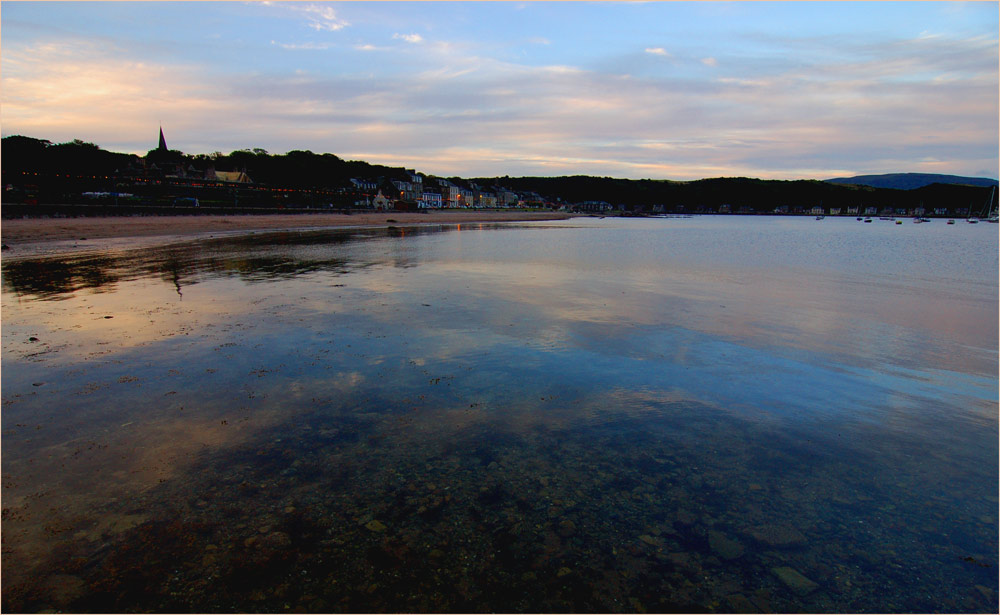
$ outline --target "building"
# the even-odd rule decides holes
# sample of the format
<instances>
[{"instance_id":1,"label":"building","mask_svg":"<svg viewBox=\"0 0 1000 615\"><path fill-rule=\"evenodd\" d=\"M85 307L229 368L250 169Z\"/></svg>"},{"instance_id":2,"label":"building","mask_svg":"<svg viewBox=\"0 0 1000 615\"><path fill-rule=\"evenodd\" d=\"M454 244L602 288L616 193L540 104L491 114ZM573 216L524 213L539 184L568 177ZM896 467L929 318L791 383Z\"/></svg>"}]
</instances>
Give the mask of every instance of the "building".
<instances>
[{"instance_id":1,"label":"building","mask_svg":"<svg viewBox=\"0 0 1000 615\"><path fill-rule=\"evenodd\" d=\"M477 189L474 193L474 202L476 207L487 208L497 208L497 199L495 194Z\"/></svg>"},{"instance_id":2,"label":"building","mask_svg":"<svg viewBox=\"0 0 1000 615\"><path fill-rule=\"evenodd\" d=\"M217 171L211 166L204 174L204 179L233 183L252 183L252 181L247 174L245 169L241 171Z\"/></svg>"},{"instance_id":3,"label":"building","mask_svg":"<svg viewBox=\"0 0 1000 615\"><path fill-rule=\"evenodd\" d=\"M419 197L423 193L422 183L418 183L394 180L391 183L399 193L398 198L402 200L413 200Z\"/></svg>"},{"instance_id":4,"label":"building","mask_svg":"<svg viewBox=\"0 0 1000 615\"><path fill-rule=\"evenodd\" d=\"M419 200L420 207L425 208L442 208L442 195L438 193L424 192Z\"/></svg>"},{"instance_id":5,"label":"building","mask_svg":"<svg viewBox=\"0 0 1000 615\"><path fill-rule=\"evenodd\" d=\"M387 210L392 208L392 201L383 195L382 191L380 189L376 196L372 199L372 203L373 207L377 210Z\"/></svg>"},{"instance_id":6,"label":"building","mask_svg":"<svg viewBox=\"0 0 1000 615\"><path fill-rule=\"evenodd\" d=\"M363 193L373 193L377 191L378 186L377 182L372 180L352 178L350 181L357 190Z\"/></svg>"},{"instance_id":7,"label":"building","mask_svg":"<svg viewBox=\"0 0 1000 615\"><path fill-rule=\"evenodd\" d=\"M473 201L473 194L470 190L457 186L446 180L439 179L438 182L441 191L443 207L460 208L466 208L472 205Z\"/></svg>"},{"instance_id":8,"label":"building","mask_svg":"<svg viewBox=\"0 0 1000 615\"><path fill-rule=\"evenodd\" d=\"M603 201L585 201L575 205L572 209L588 212L601 212L610 210L612 207L610 203Z\"/></svg>"},{"instance_id":9,"label":"building","mask_svg":"<svg viewBox=\"0 0 1000 615\"><path fill-rule=\"evenodd\" d=\"M253 183L246 169L229 171L217 171L213 165L204 170L200 170L190 163L185 166L185 160L183 154L168 149L162 127L159 128L158 148L150 151L143 160L141 172L142 176L180 180L189 180L234 183Z\"/></svg>"},{"instance_id":10,"label":"building","mask_svg":"<svg viewBox=\"0 0 1000 615\"><path fill-rule=\"evenodd\" d=\"M497 196L497 204L501 207L515 207L518 203L518 196L515 192L501 188L498 188L496 192Z\"/></svg>"}]
</instances>

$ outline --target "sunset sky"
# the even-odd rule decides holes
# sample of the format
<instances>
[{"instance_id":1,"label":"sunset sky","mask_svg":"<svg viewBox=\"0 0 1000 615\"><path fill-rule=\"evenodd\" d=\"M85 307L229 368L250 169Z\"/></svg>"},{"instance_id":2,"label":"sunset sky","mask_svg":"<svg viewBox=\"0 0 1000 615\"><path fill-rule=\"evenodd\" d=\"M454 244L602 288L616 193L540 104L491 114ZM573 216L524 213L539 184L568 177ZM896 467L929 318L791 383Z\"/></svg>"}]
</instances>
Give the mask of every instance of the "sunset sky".
<instances>
[{"instance_id":1,"label":"sunset sky","mask_svg":"<svg viewBox=\"0 0 1000 615\"><path fill-rule=\"evenodd\" d=\"M997 2L780 3L470 2L163 2L4 2L0 14L0 126L3 136L18 134L60 142L78 138L110 150L142 154L156 146L160 124L170 147L191 154L259 147L278 154L299 148L446 176L592 175L683 180L723 176L749 176L772 179L823 178L870 173L921 172L997 177L1000 99Z\"/></svg>"}]
</instances>

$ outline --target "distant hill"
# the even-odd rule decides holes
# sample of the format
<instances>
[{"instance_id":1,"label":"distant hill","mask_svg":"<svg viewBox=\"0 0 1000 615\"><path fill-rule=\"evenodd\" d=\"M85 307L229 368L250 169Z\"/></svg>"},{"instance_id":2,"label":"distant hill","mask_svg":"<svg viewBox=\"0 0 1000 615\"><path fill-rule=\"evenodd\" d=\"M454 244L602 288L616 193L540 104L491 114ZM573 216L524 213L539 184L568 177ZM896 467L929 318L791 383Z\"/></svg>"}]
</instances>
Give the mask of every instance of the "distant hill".
<instances>
[{"instance_id":1,"label":"distant hill","mask_svg":"<svg viewBox=\"0 0 1000 615\"><path fill-rule=\"evenodd\" d=\"M825 180L830 183L860 185L882 188L909 190L920 188L935 183L968 185L982 187L992 187L998 185L998 180L987 178L980 178L938 174L904 173L893 173L895 174L865 175L846 178L837 178Z\"/></svg>"}]
</instances>

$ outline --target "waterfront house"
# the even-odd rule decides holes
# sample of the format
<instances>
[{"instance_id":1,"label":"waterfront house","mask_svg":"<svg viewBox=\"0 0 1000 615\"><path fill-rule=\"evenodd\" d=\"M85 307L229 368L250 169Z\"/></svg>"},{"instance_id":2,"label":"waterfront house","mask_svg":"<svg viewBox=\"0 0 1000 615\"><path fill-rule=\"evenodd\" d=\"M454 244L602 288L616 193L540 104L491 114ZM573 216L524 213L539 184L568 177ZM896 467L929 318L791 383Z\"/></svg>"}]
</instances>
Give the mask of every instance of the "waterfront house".
<instances>
[{"instance_id":1,"label":"waterfront house","mask_svg":"<svg viewBox=\"0 0 1000 615\"><path fill-rule=\"evenodd\" d=\"M419 182L393 180L391 183L399 192L399 198L405 200L416 200L423 194L423 187L422 180Z\"/></svg>"},{"instance_id":2,"label":"waterfront house","mask_svg":"<svg viewBox=\"0 0 1000 615\"><path fill-rule=\"evenodd\" d=\"M438 179L437 182L441 191L442 201L443 207L453 208L466 206L466 201L463 195L463 189L448 181L443 179Z\"/></svg>"},{"instance_id":3,"label":"waterfront house","mask_svg":"<svg viewBox=\"0 0 1000 615\"><path fill-rule=\"evenodd\" d=\"M419 201L420 207L427 208L442 208L442 195L438 193L423 192Z\"/></svg>"},{"instance_id":4,"label":"waterfront house","mask_svg":"<svg viewBox=\"0 0 1000 615\"><path fill-rule=\"evenodd\" d=\"M498 206L505 207L512 207L517 205L518 201L518 196L515 192L502 188L497 188L496 193Z\"/></svg>"},{"instance_id":5,"label":"waterfront house","mask_svg":"<svg viewBox=\"0 0 1000 615\"><path fill-rule=\"evenodd\" d=\"M386 196L385 197L380 189L377 194L372 201L372 206L377 210L386 210L390 209L392 204L390 200Z\"/></svg>"},{"instance_id":6,"label":"waterfront house","mask_svg":"<svg viewBox=\"0 0 1000 615\"><path fill-rule=\"evenodd\" d=\"M584 201L573 206L574 210L589 212L601 212L610 210L612 208L611 204L605 201Z\"/></svg>"},{"instance_id":7,"label":"waterfront house","mask_svg":"<svg viewBox=\"0 0 1000 615\"><path fill-rule=\"evenodd\" d=\"M478 190L475 193L474 198L475 206L483 208L496 208L497 204L496 196L492 193Z\"/></svg>"},{"instance_id":8,"label":"waterfront house","mask_svg":"<svg viewBox=\"0 0 1000 615\"><path fill-rule=\"evenodd\" d=\"M233 183L253 183L251 179L247 174L245 169L238 171L218 171L211 167L205 174L205 179L209 180Z\"/></svg>"},{"instance_id":9,"label":"waterfront house","mask_svg":"<svg viewBox=\"0 0 1000 615\"><path fill-rule=\"evenodd\" d=\"M423 175L418 173L415 170L407 169L404 171L407 173L408 179L412 186L414 194L418 197L423 193Z\"/></svg>"},{"instance_id":10,"label":"waterfront house","mask_svg":"<svg viewBox=\"0 0 1000 615\"><path fill-rule=\"evenodd\" d=\"M364 193L374 193L377 189L378 185L375 180L353 178L350 181L357 191Z\"/></svg>"}]
</instances>

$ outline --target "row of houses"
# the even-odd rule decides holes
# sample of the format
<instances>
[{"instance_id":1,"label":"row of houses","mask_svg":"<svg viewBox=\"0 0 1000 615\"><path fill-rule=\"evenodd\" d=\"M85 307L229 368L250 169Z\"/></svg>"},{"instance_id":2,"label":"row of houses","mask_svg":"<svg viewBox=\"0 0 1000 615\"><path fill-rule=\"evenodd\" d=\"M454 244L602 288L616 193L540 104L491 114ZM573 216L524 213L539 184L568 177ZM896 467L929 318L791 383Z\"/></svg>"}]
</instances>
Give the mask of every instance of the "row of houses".
<instances>
[{"instance_id":1,"label":"row of houses","mask_svg":"<svg viewBox=\"0 0 1000 615\"><path fill-rule=\"evenodd\" d=\"M474 184L469 188L462 187L443 179L435 179L433 183L437 189L425 189L425 177L414 170L406 169L406 180L391 180L391 190L384 181L365 178L355 178L350 180L355 194L359 196L354 206L381 209L392 209L406 203L419 208L482 208L515 207L529 203L542 203L542 199L534 192L523 195L502 188L484 189ZM253 184L245 169L230 172L218 171L212 166L201 169L169 159L169 152L161 127L158 147L140 161L138 168L130 169L130 174L150 178L159 178L171 180L221 182L233 184Z\"/></svg>"},{"instance_id":2,"label":"row of houses","mask_svg":"<svg viewBox=\"0 0 1000 615\"><path fill-rule=\"evenodd\" d=\"M354 204L359 207L373 207L377 209L391 209L401 203L411 203L422 209L445 208L506 208L526 206L541 206L546 204L539 194L532 192L520 193L498 186L486 188L473 183L468 187L460 186L446 179L435 178L426 183L424 176L412 170L406 170L407 180L394 180L390 182L393 189L382 188L383 183L370 179L353 178L351 182L354 188L361 197Z\"/></svg>"}]
</instances>

